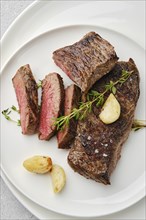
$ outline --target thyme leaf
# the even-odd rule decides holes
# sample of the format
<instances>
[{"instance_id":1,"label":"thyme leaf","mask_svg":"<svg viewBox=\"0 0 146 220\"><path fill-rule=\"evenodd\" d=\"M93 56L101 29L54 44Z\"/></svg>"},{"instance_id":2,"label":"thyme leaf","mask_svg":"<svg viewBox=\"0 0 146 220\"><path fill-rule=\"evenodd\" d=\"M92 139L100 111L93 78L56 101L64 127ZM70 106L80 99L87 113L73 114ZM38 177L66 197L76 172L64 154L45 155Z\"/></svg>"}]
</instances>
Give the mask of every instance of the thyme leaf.
<instances>
[{"instance_id":1,"label":"thyme leaf","mask_svg":"<svg viewBox=\"0 0 146 220\"><path fill-rule=\"evenodd\" d=\"M42 87L42 80L39 80L38 84L37 82L37 87L38 89Z\"/></svg>"},{"instance_id":2,"label":"thyme leaf","mask_svg":"<svg viewBox=\"0 0 146 220\"><path fill-rule=\"evenodd\" d=\"M111 91L111 93L114 86L114 82L112 81L110 81L110 83L106 85L105 84L105 88L107 91Z\"/></svg>"},{"instance_id":3,"label":"thyme leaf","mask_svg":"<svg viewBox=\"0 0 146 220\"><path fill-rule=\"evenodd\" d=\"M17 120L17 126L21 126L21 121L19 120Z\"/></svg>"},{"instance_id":4,"label":"thyme leaf","mask_svg":"<svg viewBox=\"0 0 146 220\"><path fill-rule=\"evenodd\" d=\"M17 113L21 113L20 112L13 104L11 108L14 112L15 110Z\"/></svg>"},{"instance_id":5,"label":"thyme leaf","mask_svg":"<svg viewBox=\"0 0 146 220\"><path fill-rule=\"evenodd\" d=\"M113 94L115 95L117 90L115 86L113 86L112 89L111 89Z\"/></svg>"}]
</instances>

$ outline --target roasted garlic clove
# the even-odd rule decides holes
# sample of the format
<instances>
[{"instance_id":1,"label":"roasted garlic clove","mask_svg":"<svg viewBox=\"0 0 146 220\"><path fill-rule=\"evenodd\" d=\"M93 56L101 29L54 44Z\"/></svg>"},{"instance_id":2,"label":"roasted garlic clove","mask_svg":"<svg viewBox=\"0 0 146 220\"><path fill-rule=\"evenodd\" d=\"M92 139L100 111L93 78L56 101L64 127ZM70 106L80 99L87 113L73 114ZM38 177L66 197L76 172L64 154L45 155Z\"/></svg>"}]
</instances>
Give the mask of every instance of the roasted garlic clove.
<instances>
[{"instance_id":1,"label":"roasted garlic clove","mask_svg":"<svg viewBox=\"0 0 146 220\"><path fill-rule=\"evenodd\" d=\"M121 108L119 103L113 94L111 93L105 102L103 106L100 114L99 117L103 123L108 124L110 124L116 121L120 116Z\"/></svg>"},{"instance_id":2,"label":"roasted garlic clove","mask_svg":"<svg viewBox=\"0 0 146 220\"><path fill-rule=\"evenodd\" d=\"M54 164L52 167L51 173L53 188L54 192L57 193L61 191L63 189L66 182L66 176L64 171L62 167L58 165Z\"/></svg>"},{"instance_id":3,"label":"roasted garlic clove","mask_svg":"<svg viewBox=\"0 0 146 220\"><path fill-rule=\"evenodd\" d=\"M43 174L49 172L52 168L52 161L50 157L44 156L34 156L28 159L23 162L23 166L29 171L34 173Z\"/></svg>"}]
</instances>

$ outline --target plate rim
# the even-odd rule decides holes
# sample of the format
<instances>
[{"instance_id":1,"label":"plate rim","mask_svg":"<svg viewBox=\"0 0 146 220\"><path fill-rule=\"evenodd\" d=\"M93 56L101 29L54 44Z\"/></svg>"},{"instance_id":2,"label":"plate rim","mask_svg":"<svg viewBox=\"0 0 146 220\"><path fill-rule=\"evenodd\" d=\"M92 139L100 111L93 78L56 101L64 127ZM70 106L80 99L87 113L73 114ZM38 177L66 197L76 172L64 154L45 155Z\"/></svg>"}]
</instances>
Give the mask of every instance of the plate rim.
<instances>
[{"instance_id":1,"label":"plate rim","mask_svg":"<svg viewBox=\"0 0 146 220\"><path fill-rule=\"evenodd\" d=\"M96 25L92 24L89 24L82 23L78 24L64 25L54 28L51 28L48 30L41 33L34 37L33 37L29 40L23 44L19 47L18 48L7 61L2 67L0 73L0 75L4 74L2 73L13 57L19 53L19 51L23 49L26 45L31 43L31 42L36 40L44 35L48 34L50 32L55 31L59 29L67 28L71 27L88 26L94 27L105 30L108 30L114 33L121 35L131 41L137 45L142 49L145 50L143 46L142 46L130 37L128 37L128 36L121 33L115 30L109 28Z\"/></svg>"}]
</instances>

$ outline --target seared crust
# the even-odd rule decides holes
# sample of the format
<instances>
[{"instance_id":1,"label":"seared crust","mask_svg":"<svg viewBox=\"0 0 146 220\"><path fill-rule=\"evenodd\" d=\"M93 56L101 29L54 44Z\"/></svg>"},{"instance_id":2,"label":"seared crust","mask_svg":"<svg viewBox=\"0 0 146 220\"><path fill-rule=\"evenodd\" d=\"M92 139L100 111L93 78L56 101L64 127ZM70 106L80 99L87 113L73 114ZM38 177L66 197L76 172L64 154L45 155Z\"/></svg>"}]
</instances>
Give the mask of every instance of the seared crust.
<instances>
[{"instance_id":1,"label":"seared crust","mask_svg":"<svg viewBox=\"0 0 146 220\"><path fill-rule=\"evenodd\" d=\"M29 64L28 63L27 65L20 67L16 73L12 80L15 90L19 107L20 112L20 116L22 131L23 134L33 134L37 131L39 119L38 100L38 95L37 86L36 82L34 78L31 70Z\"/></svg>"},{"instance_id":2,"label":"seared crust","mask_svg":"<svg viewBox=\"0 0 146 220\"><path fill-rule=\"evenodd\" d=\"M139 74L135 64L133 60L131 59L127 62L118 62L110 73L105 76L95 84L91 89L101 92L104 90L104 85L112 81L117 81L121 75L122 69L133 72L129 79L121 86L118 84L116 87L117 91L115 95L117 99L121 106L121 114L119 119L115 122L109 125L104 124L98 117L101 109L94 106L92 111L87 117L84 121L79 121L77 129L77 135L73 145L69 153L68 157L68 161L71 167L77 172L87 178L106 184L110 184L110 176L115 168L118 161L120 157L121 151L122 146L127 139L131 130L135 110L140 91L139 90Z\"/></svg>"},{"instance_id":3,"label":"seared crust","mask_svg":"<svg viewBox=\"0 0 146 220\"><path fill-rule=\"evenodd\" d=\"M118 59L118 58L114 50L114 47L107 41L100 37L97 33L93 32L89 32L91 33L86 34L80 41L70 46L67 46L63 48L57 50L53 52L53 58L55 63L81 88L81 90L85 93L89 92L88 91L96 81L109 72L114 66Z\"/></svg>"}]
</instances>

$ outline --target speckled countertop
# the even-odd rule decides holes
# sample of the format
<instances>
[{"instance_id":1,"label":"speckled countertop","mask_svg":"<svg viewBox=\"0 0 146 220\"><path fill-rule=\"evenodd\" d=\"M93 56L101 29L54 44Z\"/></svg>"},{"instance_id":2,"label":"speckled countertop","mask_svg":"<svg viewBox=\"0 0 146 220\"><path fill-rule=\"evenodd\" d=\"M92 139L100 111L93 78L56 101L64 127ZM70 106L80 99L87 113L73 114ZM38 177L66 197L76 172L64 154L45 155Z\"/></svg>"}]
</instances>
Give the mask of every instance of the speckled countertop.
<instances>
[{"instance_id":1,"label":"speckled countertop","mask_svg":"<svg viewBox=\"0 0 146 220\"><path fill-rule=\"evenodd\" d=\"M1 212L0 210L1 217L0 219L5 220L19 220L38 219L33 215L25 208L21 204L14 196L8 188L2 179L0 177L1 189L0 193L1 197ZM28 0L18 0L20 1L14 0L7 0L9 1L4 0L0 0L1 8L1 38L9 26L18 15L29 5L35 1L31 0L27 1ZM145 199L144 199L139 202L133 206L126 210L117 214L117 218L112 218L115 219L120 219L118 220L127 219L140 219L138 220L146 219L144 206L145 208Z\"/></svg>"}]
</instances>

